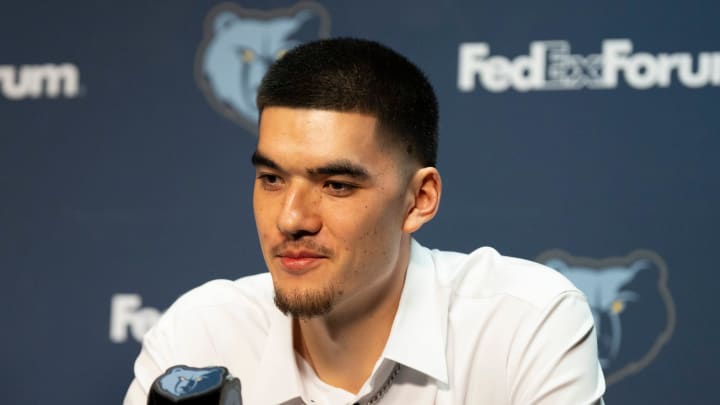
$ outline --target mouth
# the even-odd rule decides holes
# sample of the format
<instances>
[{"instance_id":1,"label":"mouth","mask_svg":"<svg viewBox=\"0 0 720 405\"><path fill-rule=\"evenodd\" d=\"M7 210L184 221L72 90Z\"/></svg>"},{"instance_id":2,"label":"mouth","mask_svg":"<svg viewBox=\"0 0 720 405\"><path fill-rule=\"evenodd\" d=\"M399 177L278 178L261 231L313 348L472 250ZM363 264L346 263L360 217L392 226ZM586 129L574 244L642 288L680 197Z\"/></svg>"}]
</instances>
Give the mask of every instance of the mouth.
<instances>
[{"instance_id":1,"label":"mouth","mask_svg":"<svg viewBox=\"0 0 720 405\"><path fill-rule=\"evenodd\" d=\"M279 258L282 265L285 270L292 273L301 274L307 271L311 270L319 265L321 261L327 258L327 256L315 252L303 251L299 251L293 252L289 251L280 253L277 257Z\"/></svg>"}]
</instances>

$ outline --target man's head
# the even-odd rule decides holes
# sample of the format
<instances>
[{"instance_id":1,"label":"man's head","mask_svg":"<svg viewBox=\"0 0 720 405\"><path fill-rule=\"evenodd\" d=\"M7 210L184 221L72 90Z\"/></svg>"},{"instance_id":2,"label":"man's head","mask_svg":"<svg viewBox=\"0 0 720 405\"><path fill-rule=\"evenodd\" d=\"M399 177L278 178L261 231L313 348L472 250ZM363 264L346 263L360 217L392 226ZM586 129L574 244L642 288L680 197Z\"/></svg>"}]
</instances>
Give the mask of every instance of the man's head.
<instances>
[{"instance_id":1,"label":"man's head","mask_svg":"<svg viewBox=\"0 0 720 405\"><path fill-rule=\"evenodd\" d=\"M376 42L347 38L339 38L313 42L293 49L269 69L258 90L257 103L261 116L265 107L274 106L365 113L376 117L383 134L403 148L423 166L435 166L438 140L438 108L435 94L425 75L413 64L401 55Z\"/></svg>"},{"instance_id":2,"label":"man's head","mask_svg":"<svg viewBox=\"0 0 720 405\"><path fill-rule=\"evenodd\" d=\"M263 254L273 279L278 308L300 318L334 313L345 318L357 316L383 300L398 298L408 261L411 234L435 215L440 199L440 177L434 166L437 134L437 107L432 89L420 71L403 57L376 43L357 40L340 39L307 44L288 53L269 71L261 86L258 102L261 113L258 143L253 159L257 174L254 189L254 212Z\"/></svg>"}]
</instances>

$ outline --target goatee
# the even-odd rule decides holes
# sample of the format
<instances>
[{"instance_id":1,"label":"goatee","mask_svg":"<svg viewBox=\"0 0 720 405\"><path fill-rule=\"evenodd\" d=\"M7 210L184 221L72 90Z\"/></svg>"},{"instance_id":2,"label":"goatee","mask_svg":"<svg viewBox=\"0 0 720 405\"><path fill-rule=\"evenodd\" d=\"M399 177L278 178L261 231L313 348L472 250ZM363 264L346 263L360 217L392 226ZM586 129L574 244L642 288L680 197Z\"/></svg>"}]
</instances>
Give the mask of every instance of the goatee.
<instances>
[{"instance_id":1,"label":"goatee","mask_svg":"<svg viewBox=\"0 0 720 405\"><path fill-rule=\"evenodd\" d=\"M274 302L279 310L285 314L301 319L306 319L320 316L328 314L332 309L336 298L342 294L342 291L335 290L334 286L329 286L323 289L315 291L287 291L277 288L275 290Z\"/></svg>"}]
</instances>

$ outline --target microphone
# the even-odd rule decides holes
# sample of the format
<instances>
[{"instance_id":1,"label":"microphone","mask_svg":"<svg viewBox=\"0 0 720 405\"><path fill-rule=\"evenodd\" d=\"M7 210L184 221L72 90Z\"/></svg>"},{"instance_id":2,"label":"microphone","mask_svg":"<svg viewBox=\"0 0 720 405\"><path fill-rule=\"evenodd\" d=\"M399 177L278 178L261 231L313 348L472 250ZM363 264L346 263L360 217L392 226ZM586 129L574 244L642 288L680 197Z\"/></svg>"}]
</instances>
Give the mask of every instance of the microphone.
<instances>
[{"instance_id":1,"label":"microphone","mask_svg":"<svg viewBox=\"0 0 720 405\"><path fill-rule=\"evenodd\" d=\"M181 365L177 365L169 368L153 382L148 398L147 405L181 404L186 405L242 405L240 380L233 377L225 367L217 366L197 368Z\"/></svg>"}]
</instances>

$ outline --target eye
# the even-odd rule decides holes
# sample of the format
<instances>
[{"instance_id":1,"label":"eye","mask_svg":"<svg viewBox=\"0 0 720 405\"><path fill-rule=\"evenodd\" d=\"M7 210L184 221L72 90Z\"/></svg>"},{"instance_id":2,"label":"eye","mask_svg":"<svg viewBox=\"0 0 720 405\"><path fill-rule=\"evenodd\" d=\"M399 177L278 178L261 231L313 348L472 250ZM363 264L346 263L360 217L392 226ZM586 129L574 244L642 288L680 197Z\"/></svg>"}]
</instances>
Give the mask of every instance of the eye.
<instances>
[{"instance_id":1,"label":"eye","mask_svg":"<svg viewBox=\"0 0 720 405\"><path fill-rule=\"evenodd\" d=\"M615 314L619 314L623 312L625 308L625 302L621 300L616 300L612 302L611 307L611 312Z\"/></svg>"},{"instance_id":2,"label":"eye","mask_svg":"<svg viewBox=\"0 0 720 405\"><path fill-rule=\"evenodd\" d=\"M252 50L246 49L242 52L242 58L243 62L247 63L252 62L255 58L255 54Z\"/></svg>"},{"instance_id":3,"label":"eye","mask_svg":"<svg viewBox=\"0 0 720 405\"><path fill-rule=\"evenodd\" d=\"M336 181L328 181L324 183L324 188L329 194L341 197L350 195L353 191L357 189L357 186L352 184Z\"/></svg>"},{"instance_id":4,"label":"eye","mask_svg":"<svg viewBox=\"0 0 720 405\"><path fill-rule=\"evenodd\" d=\"M258 174L257 178L263 188L263 189L272 191L279 189L282 185L282 178L274 174L268 173L262 173Z\"/></svg>"}]
</instances>

